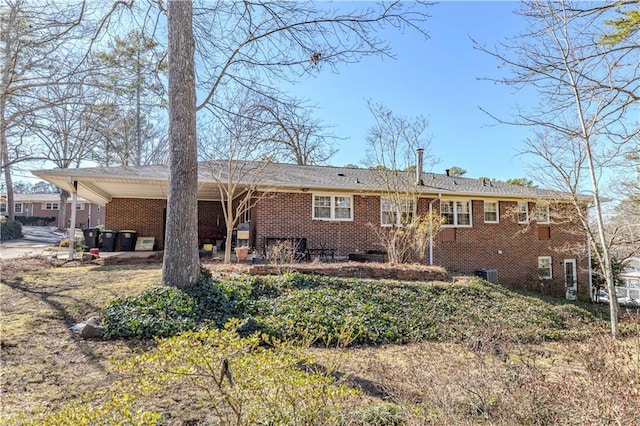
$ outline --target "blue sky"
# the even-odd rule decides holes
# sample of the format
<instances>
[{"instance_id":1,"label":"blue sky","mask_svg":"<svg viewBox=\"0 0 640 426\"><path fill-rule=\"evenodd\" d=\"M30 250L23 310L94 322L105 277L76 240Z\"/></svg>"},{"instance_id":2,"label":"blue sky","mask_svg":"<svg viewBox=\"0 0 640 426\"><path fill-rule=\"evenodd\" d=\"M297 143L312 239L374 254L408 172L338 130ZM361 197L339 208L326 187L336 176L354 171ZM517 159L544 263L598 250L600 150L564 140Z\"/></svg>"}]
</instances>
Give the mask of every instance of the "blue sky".
<instances>
[{"instance_id":1,"label":"blue sky","mask_svg":"<svg viewBox=\"0 0 640 426\"><path fill-rule=\"evenodd\" d=\"M355 64L341 66L336 74L327 66L317 74L303 79L290 89L294 95L316 106L315 116L332 127L333 133L346 139L339 141L339 152L330 160L330 164L340 166L350 163L360 164L365 158L365 137L373 119L367 107L367 100L384 105L400 115L407 116L425 115L430 121L429 133L433 136L432 154L441 160L436 165L425 164L425 170L440 173L454 165L467 169L467 177L487 177L502 179L527 176L527 159L517 154L524 147L523 141L529 134L527 129L497 124L478 108L481 107L502 118L508 119L516 105L531 103L521 92L514 93L512 88L477 78L499 76L501 71L496 60L488 55L473 49L470 37L482 44L493 45L504 41L505 37L516 35L522 28L522 19L512 12L520 5L511 1L445 1L429 7L430 18L426 25L431 38L425 40L422 35L408 30L403 34L391 29L383 36L390 41L396 59L372 57ZM367 6L363 1L348 5L337 2L331 6L358 7ZM15 171L16 180L30 179L30 173Z\"/></svg>"},{"instance_id":2,"label":"blue sky","mask_svg":"<svg viewBox=\"0 0 640 426\"><path fill-rule=\"evenodd\" d=\"M366 103L367 99L387 106L399 115L412 116L421 114L429 118L433 154L440 159L440 163L432 167L432 171L440 173L453 165L467 169L467 177L485 176L500 179L522 177L527 174L527 159L517 154L524 146L522 142L529 134L527 129L497 124L478 108L481 107L502 118L509 119L516 105L530 104L533 100L507 86L477 79L484 77L498 77L501 71L496 60L488 55L473 49L470 37L482 44L493 45L504 41L505 37L516 35L522 28L522 19L512 12L519 7L517 2L441 2L430 8L431 19L426 23L431 37L425 41L421 35L410 32L401 34L389 30L389 38L397 59L367 58L360 63L343 66L337 74L326 68L317 75L306 79L295 86L294 93L317 105L316 116L334 127L334 134L348 138L339 142L339 151L329 163L340 166L349 163L360 163L364 158L366 132L373 122Z\"/></svg>"}]
</instances>

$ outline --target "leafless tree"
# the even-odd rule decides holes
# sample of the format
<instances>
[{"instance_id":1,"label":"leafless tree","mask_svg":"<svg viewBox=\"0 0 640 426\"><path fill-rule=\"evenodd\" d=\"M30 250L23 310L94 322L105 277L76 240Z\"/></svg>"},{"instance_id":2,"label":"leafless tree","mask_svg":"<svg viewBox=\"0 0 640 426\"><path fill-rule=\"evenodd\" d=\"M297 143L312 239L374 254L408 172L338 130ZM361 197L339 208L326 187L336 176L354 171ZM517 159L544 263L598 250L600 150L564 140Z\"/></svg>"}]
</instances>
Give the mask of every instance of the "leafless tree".
<instances>
[{"instance_id":1,"label":"leafless tree","mask_svg":"<svg viewBox=\"0 0 640 426\"><path fill-rule=\"evenodd\" d=\"M265 98L247 91L228 95L225 109L219 108L211 111L210 119L199 127L199 157L207 162L205 174L217 183L222 206L226 229L225 263L230 263L233 231L240 221L261 198L270 193L262 184L261 192L257 192L265 176L273 154L273 136L280 130L270 122L272 118L270 110L264 107Z\"/></svg>"},{"instance_id":2,"label":"leafless tree","mask_svg":"<svg viewBox=\"0 0 640 426\"><path fill-rule=\"evenodd\" d=\"M611 298L611 333L617 334L618 305L615 295L610 251L603 212L603 192L608 173L615 173L638 132L638 123L633 121L633 104L637 103L640 81L640 70L637 59L637 46L630 42L611 47L603 45L600 40L607 30L605 24L614 9L610 7L599 7L581 3L532 1L524 3L521 13L528 21L527 31L496 49L476 45L477 48L495 57L512 70L512 75L498 81L518 87L527 86L536 90L540 105L531 111L521 112L512 120L496 117L499 121L536 128L536 136L526 141L526 151L540 159L535 165L540 182L571 194L574 207L573 216L580 224L592 243L592 252L601 266ZM588 212L580 194L587 194L591 199L591 208Z\"/></svg>"},{"instance_id":3,"label":"leafless tree","mask_svg":"<svg viewBox=\"0 0 640 426\"><path fill-rule=\"evenodd\" d=\"M366 165L377 172L373 175L382 189L381 200L381 224L369 224L377 236L381 246L387 251L390 263L402 263L423 258L427 249L439 231L442 222L439 215L430 212L421 216L417 215L417 201L422 183L422 172L425 160L431 168L437 161L430 153L432 138L428 133L428 120L423 116L403 117L396 114L387 107L369 102L369 109L376 123L369 130L367 136L367 152Z\"/></svg>"},{"instance_id":4,"label":"leafless tree","mask_svg":"<svg viewBox=\"0 0 640 426\"><path fill-rule=\"evenodd\" d=\"M272 142L275 154L275 158L279 161L301 165L317 165L325 163L338 151L334 143L340 138L328 132L328 128L319 120L312 117L312 108L297 100L288 100L278 96L277 101L272 99L267 101L262 107L266 113L264 125L271 127L274 131Z\"/></svg>"},{"instance_id":5,"label":"leafless tree","mask_svg":"<svg viewBox=\"0 0 640 426\"><path fill-rule=\"evenodd\" d=\"M30 160L37 156L29 131L25 124L25 118L64 100L48 98L42 94L42 90L66 79L75 71L70 60L72 51L68 44L72 40L79 41L82 36L82 24L86 11L84 1L75 5L54 1L44 1L4 0L0 12L0 115L0 163L7 188L8 216L10 220L14 219L13 187L11 170L19 163Z\"/></svg>"},{"instance_id":6,"label":"leafless tree","mask_svg":"<svg viewBox=\"0 0 640 426\"><path fill-rule=\"evenodd\" d=\"M52 163L58 168L64 169L78 167L85 161L89 159L96 142L97 126L104 118L101 114L101 110L91 101L95 98L95 92L89 87L75 81L69 81L65 84L51 85L43 88L43 93L47 99L64 99L65 103L56 103L25 118L31 132L40 142L42 152L41 157ZM60 191L60 211L58 227L62 231L67 227L66 204L70 194L65 190Z\"/></svg>"}]
</instances>

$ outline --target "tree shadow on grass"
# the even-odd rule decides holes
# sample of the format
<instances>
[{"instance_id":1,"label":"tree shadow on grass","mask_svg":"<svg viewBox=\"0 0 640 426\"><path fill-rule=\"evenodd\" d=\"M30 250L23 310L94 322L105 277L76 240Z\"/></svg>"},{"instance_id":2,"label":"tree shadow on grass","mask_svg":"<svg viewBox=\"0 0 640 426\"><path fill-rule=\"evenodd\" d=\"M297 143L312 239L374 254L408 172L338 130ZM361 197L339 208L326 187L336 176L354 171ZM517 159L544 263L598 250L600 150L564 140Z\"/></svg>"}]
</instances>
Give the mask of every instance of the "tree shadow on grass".
<instances>
[{"instance_id":1,"label":"tree shadow on grass","mask_svg":"<svg viewBox=\"0 0 640 426\"><path fill-rule=\"evenodd\" d=\"M38 289L27 285L22 277L17 277L4 282L6 286L30 299L33 310L20 313L30 315L35 319L41 319L33 322L46 329L48 323L52 327L56 327L55 323L59 323L70 337L70 341L74 343L85 358L95 364L104 371L101 361L105 361L108 359L96 354L89 341L82 339L72 331L70 327L87 318L78 318L68 307L77 307L76 311L83 312L97 312L99 307L89 301L64 293L74 288L67 286L51 286L44 289ZM52 314L43 314L39 304L44 304L52 310ZM50 338L55 338L56 333L51 331Z\"/></svg>"}]
</instances>

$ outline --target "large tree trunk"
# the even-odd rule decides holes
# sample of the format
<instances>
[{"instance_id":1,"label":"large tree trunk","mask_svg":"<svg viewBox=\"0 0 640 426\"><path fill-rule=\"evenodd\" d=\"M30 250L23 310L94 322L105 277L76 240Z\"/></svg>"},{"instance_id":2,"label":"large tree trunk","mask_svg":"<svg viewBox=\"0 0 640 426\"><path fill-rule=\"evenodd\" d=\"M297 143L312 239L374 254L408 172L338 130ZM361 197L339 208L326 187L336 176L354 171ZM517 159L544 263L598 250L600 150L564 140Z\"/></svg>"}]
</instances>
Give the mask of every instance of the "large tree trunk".
<instances>
[{"instance_id":1,"label":"large tree trunk","mask_svg":"<svg viewBox=\"0 0 640 426\"><path fill-rule=\"evenodd\" d=\"M168 67L169 123L169 181L165 246L162 279L163 284L180 287L187 287L195 285L199 276L199 262L197 240L197 180L198 176L195 111L196 105L195 86L194 53L195 47L192 28L192 3L188 1L173 0L168 2L168 51L169 63Z\"/></svg>"}]
</instances>

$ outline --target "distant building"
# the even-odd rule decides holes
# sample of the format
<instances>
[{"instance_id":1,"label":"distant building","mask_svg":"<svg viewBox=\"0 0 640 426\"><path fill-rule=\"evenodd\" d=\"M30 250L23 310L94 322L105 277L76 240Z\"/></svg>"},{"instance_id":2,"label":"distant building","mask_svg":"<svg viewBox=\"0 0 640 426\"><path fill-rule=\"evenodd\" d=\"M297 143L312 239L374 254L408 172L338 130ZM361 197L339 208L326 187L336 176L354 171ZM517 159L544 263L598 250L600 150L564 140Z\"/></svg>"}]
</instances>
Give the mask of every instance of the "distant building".
<instances>
[{"instance_id":1,"label":"distant building","mask_svg":"<svg viewBox=\"0 0 640 426\"><path fill-rule=\"evenodd\" d=\"M60 195L56 193L50 194L14 194L14 210L17 221L18 220L35 225L43 225L48 224L52 226L57 226L59 221L60 213ZM84 228L87 227L94 227L104 223L105 217L105 209L101 206L85 199L79 197L76 206L76 226ZM7 205L6 194L0 195L0 214L7 215ZM68 227L70 222L71 214L71 198L69 198L66 204L66 216L67 222L63 227ZM42 220L37 220L37 218L42 218Z\"/></svg>"}]
</instances>

